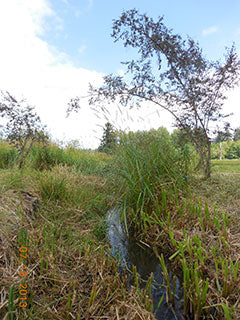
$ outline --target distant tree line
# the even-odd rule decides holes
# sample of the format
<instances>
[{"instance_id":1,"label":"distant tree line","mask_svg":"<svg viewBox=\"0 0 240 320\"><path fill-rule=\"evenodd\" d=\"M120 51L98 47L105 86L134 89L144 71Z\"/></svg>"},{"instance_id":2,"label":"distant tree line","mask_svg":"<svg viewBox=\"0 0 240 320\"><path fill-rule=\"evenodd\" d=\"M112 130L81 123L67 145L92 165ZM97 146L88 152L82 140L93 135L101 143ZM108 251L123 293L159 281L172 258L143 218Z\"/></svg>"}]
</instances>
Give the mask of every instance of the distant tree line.
<instances>
[{"instance_id":1,"label":"distant tree line","mask_svg":"<svg viewBox=\"0 0 240 320\"><path fill-rule=\"evenodd\" d=\"M184 130L176 129L171 135L166 128L162 127L156 129L152 129L148 131L141 131L125 133L114 129L113 125L108 121L103 128L103 133L101 141L97 151L104 152L108 154L114 154L118 146L124 143L125 144L127 139L131 144L131 141L137 142L142 145L148 144L153 141L158 141L162 140L166 141L170 144L173 144L175 148L179 149L181 153L187 147L194 154L194 158L197 159L197 155L195 151L194 147L188 135L186 135ZM219 159L221 151L221 154L222 159L236 159L240 158L240 127L234 130L233 131L227 123L224 129L217 131L216 136L213 140L211 154L211 159ZM199 162L197 166L198 168L201 164Z\"/></svg>"},{"instance_id":2,"label":"distant tree line","mask_svg":"<svg viewBox=\"0 0 240 320\"><path fill-rule=\"evenodd\" d=\"M213 143L212 145L212 149L211 158L214 159L223 159L240 159L240 139L236 141L229 140L217 143Z\"/></svg>"},{"instance_id":3,"label":"distant tree line","mask_svg":"<svg viewBox=\"0 0 240 320\"><path fill-rule=\"evenodd\" d=\"M216 136L214 140L213 139L211 157L213 159L239 159L240 157L240 127L239 127L234 130L232 130L229 123L227 123L223 129L218 131Z\"/></svg>"}]
</instances>

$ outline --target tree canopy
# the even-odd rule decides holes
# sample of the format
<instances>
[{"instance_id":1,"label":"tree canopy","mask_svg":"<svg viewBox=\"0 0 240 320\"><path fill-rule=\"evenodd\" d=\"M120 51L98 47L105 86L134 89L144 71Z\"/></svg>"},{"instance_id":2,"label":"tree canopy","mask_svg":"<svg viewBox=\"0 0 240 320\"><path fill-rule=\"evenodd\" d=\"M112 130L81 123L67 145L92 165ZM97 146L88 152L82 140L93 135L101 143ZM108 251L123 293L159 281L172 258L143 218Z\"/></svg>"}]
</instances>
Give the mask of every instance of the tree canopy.
<instances>
[{"instance_id":1,"label":"tree canopy","mask_svg":"<svg viewBox=\"0 0 240 320\"><path fill-rule=\"evenodd\" d=\"M226 91L238 84L240 64L234 45L226 50L224 62L218 61L213 62L206 59L198 43L189 37L185 41L180 35L175 33L164 24L163 17L159 17L156 21L144 14L140 14L135 8L122 13L121 17L113 22L113 29L112 36L115 42L122 41L124 46L135 48L140 58L122 63L126 66L126 72L124 76L110 74L104 77L104 84L97 88L90 85L89 92L89 103L103 105L116 102L126 106L140 106L142 101L147 101L171 113L176 127L183 130L190 138L200 156L202 167L206 176L210 176L210 155L211 149L210 124L226 117L222 112L222 108L226 95ZM80 107L81 99L77 98L71 100L68 111L76 110Z\"/></svg>"},{"instance_id":2,"label":"tree canopy","mask_svg":"<svg viewBox=\"0 0 240 320\"><path fill-rule=\"evenodd\" d=\"M219 129L216 131L217 135L214 140L215 143L217 143L225 141L230 141L232 138L232 134L231 132L232 130L230 126L230 123L225 123L224 127L223 129Z\"/></svg>"}]
</instances>

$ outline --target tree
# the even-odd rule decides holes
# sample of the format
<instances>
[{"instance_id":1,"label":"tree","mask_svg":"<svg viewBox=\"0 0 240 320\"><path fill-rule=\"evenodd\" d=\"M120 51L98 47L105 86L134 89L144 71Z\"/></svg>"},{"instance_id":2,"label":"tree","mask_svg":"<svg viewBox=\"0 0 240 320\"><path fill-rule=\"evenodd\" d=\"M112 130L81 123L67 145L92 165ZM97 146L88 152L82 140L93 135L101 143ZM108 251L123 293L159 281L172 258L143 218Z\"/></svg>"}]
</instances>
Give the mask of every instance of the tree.
<instances>
[{"instance_id":1,"label":"tree","mask_svg":"<svg viewBox=\"0 0 240 320\"><path fill-rule=\"evenodd\" d=\"M215 139L214 140L215 143L223 142L224 141L228 141L232 140L232 135L231 131L232 129L230 127L230 123L225 123L224 128L222 130L218 128L216 131L217 135Z\"/></svg>"},{"instance_id":2,"label":"tree","mask_svg":"<svg viewBox=\"0 0 240 320\"><path fill-rule=\"evenodd\" d=\"M156 129L151 129L147 131L143 130L141 132L140 130L135 132L131 131L126 134L126 133L121 134L119 144L123 144L122 143L123 140L125 145L125 140L134 142L135 143L140 146L140 144L143 148L150 143L156 141L154 142L164 141L170 144L171 142L171 137L167 129L163 127L159 127L156 131Z\"/></svg>"},{"instance_id":3,"label":"tree","mask_svg":"<svg viewBox=\"0 0 240 320\"><path fill-rule=\"evenodd\" d=\"M8 141L15 146L18 151L19 168L22 168L25 160L30 152L34 142L39 142L44 144L48 141L48 137L45 133L45 126L42 125L40 118L36 113L33 107L27 104L25 100L18 101L8 92L0 92L1 96L0 105L0 116L8 121L7 122L3 129L4 130L4 134Z\"/></svg>"},{"instance_id":4,"label":"tree","mask_svg":"<svg viewBox=\"0 0 240 320\"><path fill-rule=\"evenodd\" d=\"M227 149L226 152L226 158L229 159L239 159L240 157L240 141L234 141L236 142L231 142L231 143Z\"/></svg>"},{"instance_id":5,"label":"tree","mask_svg":"<svg viewBox=\"0 0 240 320\"><path fill-rule=\"evenodd\" d=\"M104 77L104 84L100 87L96 88L90 85L89 90L89 104L98 104L118 102L125 106L140 106L143 99L171 113L176 127L183 130L188 135L195 147L200 157L203 170L206 177L210 177L210 158L211 152L210 123L218 121L226 117L222 113L223 102L226 98L226 90L234 87L238 82L240 64L234 45L226 51L225 60L222 64L220 61L210 62L204 57L198 43L190 38L184 41L179 34L174 34L172 30L167 28L161 16L156 22L145 14L139 14L138 10L134 9L122 13L119 19L114 21L112 36L115 41L122 40L124 47L136 48L140 58L123 63L127 67L126 76L116 76L111 74ZM71 99L68 111L77 110L80 106L81 98Z\"/></svg>"},{"instance_id":6,"label":"tree","mask_svg":"<svg viewBox=\"0 0 240 320\"><path fill-rule=\"evenodd\" d=\"M116 132L110 122L106 122L105 126L102 139L100 145L98 149L99 152L104 152L109 154L113 153L117 143L117 137Z\"/></svg>"},{"instance_id":7,"label":"tree","mask_svg":"<svg viewBox=\"0 0 240 320\"><path fill-rule=\"evenodd\" d=\"M236 141L240 140L240 127L239 127L235 129L234 134L233 140Z\"/></svg>"},{"instance_id":8,"label":"tree","mask_svg":"<svg viewBox=\"0 0 240 320\"><path fill-rule=\"evenodd\" d=\"M215 143L219 143L219 159L221 160L223 159L223 155L222 142L227 141L231 141L232 139L232 135L231 130L230 123L225 123L224 128L221 130L218 128L215 133L217 133L217 135L215 139L214 140Z\"/></svg>"}]
</instances>

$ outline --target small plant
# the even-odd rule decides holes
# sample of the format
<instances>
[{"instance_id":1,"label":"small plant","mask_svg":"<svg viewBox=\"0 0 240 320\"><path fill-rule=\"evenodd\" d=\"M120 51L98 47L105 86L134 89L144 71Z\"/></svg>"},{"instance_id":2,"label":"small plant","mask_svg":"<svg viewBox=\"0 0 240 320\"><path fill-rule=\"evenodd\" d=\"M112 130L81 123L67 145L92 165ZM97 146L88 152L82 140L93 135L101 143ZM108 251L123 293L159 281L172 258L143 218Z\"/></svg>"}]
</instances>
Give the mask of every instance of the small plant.
<instances>
[{"instance_id":1,"label":"small plant","mask_svg":"<svg viewBox=\"0 0 240 320\"><path fill-rule=\"evenodd\" d=\"M66 186L66 182L64 178L60 178L56 176L55 177L50 175L51 176L44 176L40 178L39 187L42 199L46 202L50 200L51 201L66 200L70 195L67 190Z\"/></svg>"}]
</instances>

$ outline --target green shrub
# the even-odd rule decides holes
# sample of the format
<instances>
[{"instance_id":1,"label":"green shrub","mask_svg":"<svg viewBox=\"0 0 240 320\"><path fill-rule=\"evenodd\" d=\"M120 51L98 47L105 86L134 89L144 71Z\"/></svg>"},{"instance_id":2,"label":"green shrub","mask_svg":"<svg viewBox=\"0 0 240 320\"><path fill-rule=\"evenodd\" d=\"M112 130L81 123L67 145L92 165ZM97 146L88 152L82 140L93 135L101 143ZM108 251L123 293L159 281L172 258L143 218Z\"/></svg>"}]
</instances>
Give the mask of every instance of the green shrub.
<instances>
[{"instance_id":1,"label":"green shrub","mask_svg":"<svg viewBox=\"0 0 240 320\"><path fill-rule=\"evenodd\" d=\"M226 152L226 159L239 159L240 157L240 141L234 141L236 142L232 142L232 143L229 147Z\"/></svg>"},{"instance_id":2,"label":"green shrub","mask_svg":"<svg viewBox=\"0 0 240 320\"><path fill-rule=\"evenodd\" d=\"M70 166L75 166L75 168L85 175L102 175L105 166L111 157L100 153L95 152L91 152L73 149L74 148L69 148L64 150L64 163Z\"/></svg>"},{"instance_id":3,"label":"green shrub","mask_svg":"<svg viewBox=\"0 0 240 320\"><path fill-rule=\"evenodd\" d=\"M61 164L74 167L83 174L88 175L101 174L104 167L110 158L104 155L99 153L79 150L69 147L66 149L62 149L55 145L50 145L46 147L40 147L39 145L35 145L32 149L31 153L28 159L28 165L32 167L37 170L49 170L55 166Z\"/></svg>"},{"instance_id":4,"label":"green shrub","mask_svg":"<svg viewBox=\"0 0 240 320\"><path fill-rule=\"evenodd\" d=\"M28 161L29 165L33 167L34 169L39 170L48 170L52 168L52 167L56 165L64 162L63 159L64 155L63 150L58 147L59 146L51 145L43 147L38 145L35 145L32 149Z\"/></svg>"}]
</instances>

